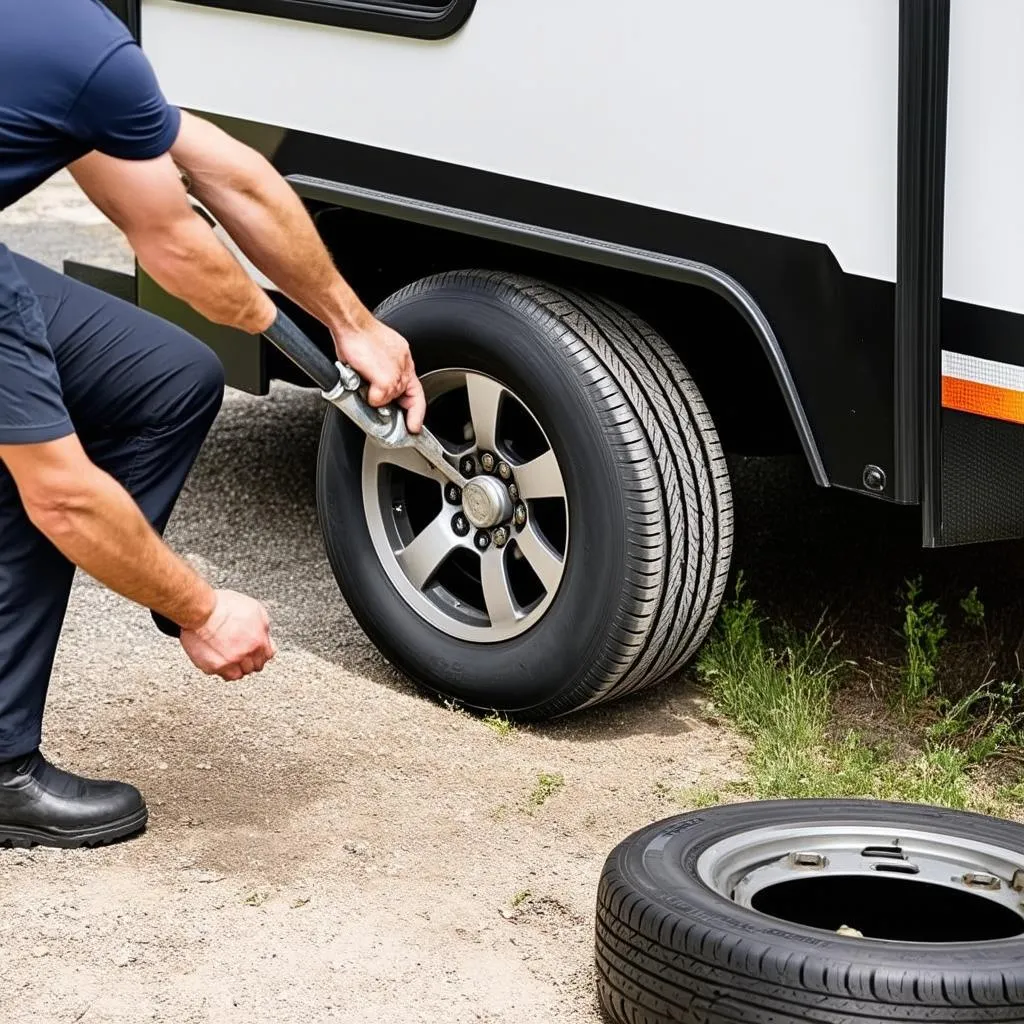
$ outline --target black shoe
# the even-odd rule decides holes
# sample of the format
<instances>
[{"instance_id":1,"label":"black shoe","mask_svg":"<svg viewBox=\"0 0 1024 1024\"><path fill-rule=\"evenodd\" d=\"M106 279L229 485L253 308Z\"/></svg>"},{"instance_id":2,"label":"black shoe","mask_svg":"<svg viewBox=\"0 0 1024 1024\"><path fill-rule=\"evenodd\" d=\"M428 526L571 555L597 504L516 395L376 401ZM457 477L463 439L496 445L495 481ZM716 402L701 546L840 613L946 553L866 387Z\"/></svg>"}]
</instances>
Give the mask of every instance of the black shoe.
<instances>
[{"instance_id":1,"label":"black shoe","mask_svg":"<svg viewBox=\"0 0 1024 1024\"><path fill-rule=\"evenodd\" d=\"M140 793L134 786L118 782L89 780L62 770L49 763L39 750L17 760L0 764L0 846L28 847L35 844L71 848L104 844L143 830L149 813Z\"/></svg>"}]
</instances>

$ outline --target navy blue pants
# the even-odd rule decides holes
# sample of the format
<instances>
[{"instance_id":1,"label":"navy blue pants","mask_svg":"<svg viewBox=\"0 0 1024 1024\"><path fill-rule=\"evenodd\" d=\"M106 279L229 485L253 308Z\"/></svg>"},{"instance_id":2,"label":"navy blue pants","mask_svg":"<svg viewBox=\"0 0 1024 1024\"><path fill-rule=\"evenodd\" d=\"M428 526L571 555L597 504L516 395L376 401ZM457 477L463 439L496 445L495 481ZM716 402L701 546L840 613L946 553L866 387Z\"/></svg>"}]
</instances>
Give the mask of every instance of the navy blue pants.
<instances>
[{"instance_id":1,"label":"navy blue pants","mask_svg":"<svg viewBox=\"0 0 1024 1024\"><path fill-rule=\"evenodd\" d=\"M92 461L115 477L132 495L154 528L162 532L190 469L219 408L223 393L223 369L212 351L179 328L118 299L15 255L18 270L39 298L60 375L64 402L81 442ZM61 630L75 567L30 523L8 471L0 463L0 761L30 752L40 744L43 712L55 650Z\"/></svg>"}]
</instances>

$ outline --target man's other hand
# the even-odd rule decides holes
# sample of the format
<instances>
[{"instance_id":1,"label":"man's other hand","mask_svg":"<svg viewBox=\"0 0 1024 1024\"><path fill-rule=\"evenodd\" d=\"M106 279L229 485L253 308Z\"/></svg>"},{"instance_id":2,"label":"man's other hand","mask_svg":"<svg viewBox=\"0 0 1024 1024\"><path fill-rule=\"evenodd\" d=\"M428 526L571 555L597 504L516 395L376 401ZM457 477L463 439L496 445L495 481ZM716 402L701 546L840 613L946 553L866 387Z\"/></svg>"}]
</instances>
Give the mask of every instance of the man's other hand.
<instances>
[{"instance_id":1,"label":"man's other hand","mask_svg":"<svg viewBox=\"0 0 1024 1024\"><path fill-rule=\"evenodd\" d=\"M198 669L207 674L215 674L226 680L237 680L250 673L260 671L276 652L276 647L270 636L269 618L266 609L260 602L245 595L229 590L217 590L214 610L205 623L195 629L182 629L180 639L185 652Z\"/></svg>"},{"instance_id":2,"label":"man's other hand","mask_svg":"<svg viewBox=\"0 0 1024 1024\"><path fill-rule=\"evenodd\" d=\"M395 400L405 411L407 428L414 434L421 429L426 411L426 404L422 386L417 376L408 343L400 334L378 320L372 318L363 329L334 333L339 358L358 372L368 385L368 402L378 408Z\"/></svg>"}]
</instances>

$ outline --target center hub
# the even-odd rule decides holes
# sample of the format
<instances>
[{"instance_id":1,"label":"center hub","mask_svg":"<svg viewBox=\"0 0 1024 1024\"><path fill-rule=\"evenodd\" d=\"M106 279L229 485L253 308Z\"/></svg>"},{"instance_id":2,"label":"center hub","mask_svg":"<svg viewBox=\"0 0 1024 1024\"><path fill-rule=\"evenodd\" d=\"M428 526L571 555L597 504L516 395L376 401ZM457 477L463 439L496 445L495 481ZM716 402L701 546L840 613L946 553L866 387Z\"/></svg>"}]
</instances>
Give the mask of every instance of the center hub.
<instances>
[{"instance_id":1,"label":"center hub","mask_svg":"<svg viewBox=\"0 0 1024 1024\"><path fill-rule=\"evenodd\" d=\"M482 476L470 480L462 491L462 500L463 510L470 523L477 529L485 529L495 526L513 515L513 504L505 485L493 477Z\"/></svg>"}]
</instances>

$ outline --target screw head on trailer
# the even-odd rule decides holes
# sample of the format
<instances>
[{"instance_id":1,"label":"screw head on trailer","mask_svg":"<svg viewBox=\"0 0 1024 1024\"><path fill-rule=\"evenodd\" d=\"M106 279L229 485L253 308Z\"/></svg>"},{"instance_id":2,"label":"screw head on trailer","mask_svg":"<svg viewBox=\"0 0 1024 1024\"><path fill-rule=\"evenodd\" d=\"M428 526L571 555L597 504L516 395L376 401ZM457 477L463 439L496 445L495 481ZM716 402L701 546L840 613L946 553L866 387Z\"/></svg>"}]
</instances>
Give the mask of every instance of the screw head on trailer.
<instances>
[{"instance_id":1,"label":"screw head on trailer","mask_svg":"<svg viewBox=\"0 0 1024 1024\"><path fill-rule=\"evenodd\" d=\"M509 538L509 533L506 527L502 526L495 529L492 534L492 540L496 547L501 548L505 546Z\"/></svg>"},{"instance_id":2,"label":"screw head on trailer","mask_svg":"<svg viewBox=\"0 0 1024 1024\"><path fill-rule=\"evenodd\" d=\"M460 471L463 476L468 478L475 475L476 469L475 461L472 456L465 456L460 463Z\"/></svg>"},{"instance_id":3,"label":"screw head on trailer","mask_svg":"<svg viewBox=\"0 0 1024 1024\"><path fill-rule=\"evenodd\" d=\"M468 535L470 527L468 519L462 512L458 512L453 517L451 523L452 528L456 535L462 537Z\"/></svg>"},{"instance_id":4,"label":"screw head on trailer","mask_svg":"<svg viewBox=\"0 0 1024 1024\"><path fill-rule=\"evenodd\" d=\"M484 471L485 472L489 473L493 471L495 466L495 456L489 452L484 452L480 457L481 466Z\"/></svg>"},{"instance_id":5,"label":"screw head on trailer","mask_svg":"<svg viewBox=\"0 0 1024 1024\"><path fill-rule=\"evenodd\" d=\"M527 516L527 510L524 503L521 502L516 505L514 512L514 521L517 527L521 527L526 524Z\"/></svg>"},{"instance_id":6,"label":"screw head on trailer","mask_svg":"<svg viewBox=\"0 0 1024 1024\"><path fill-rule=\"evenodd\" d=\"M448 483L445 488L445 499L451 504L456 505L460 505L462 500L462 493L460 488L453 483Z\"/></svg>"},{"instance_id":7,"label":"screw head on trailer","mask_svg":"<svg viewBox=\"0 0 1024 1024\"><path fill-rule=\"evenodd\" d=\"M489 546L491 542L491 535L485 530L479 530L476 535L474 543L477 548L482 551L486 550Z\"/></svg>"},{"instance_id":8,"label":"screw head on trailer","mask_svg":"<svg viewBox=\"0 0 1024 1024\"><path fill-rule=\"evenodd\" d=\"M500 462L497 467L497 473L501 479L507 481L511 479L512 474L511 467L505 462Z\"/></svg>"}]
</instances>

